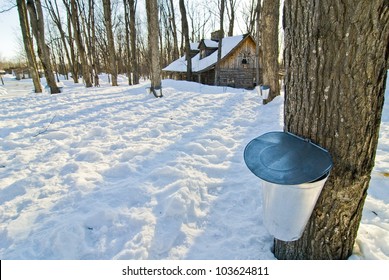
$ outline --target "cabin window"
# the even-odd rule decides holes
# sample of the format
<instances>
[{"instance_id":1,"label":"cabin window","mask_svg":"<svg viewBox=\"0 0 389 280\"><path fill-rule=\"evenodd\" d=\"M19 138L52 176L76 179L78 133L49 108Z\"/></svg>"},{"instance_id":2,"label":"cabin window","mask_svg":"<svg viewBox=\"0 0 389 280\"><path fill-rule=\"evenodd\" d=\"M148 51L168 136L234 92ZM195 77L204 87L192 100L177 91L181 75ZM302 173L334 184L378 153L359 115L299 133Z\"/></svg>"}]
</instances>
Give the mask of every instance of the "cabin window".
<instances>
[{"instance_id":1,"label":"cabin window","mask_svg":"<svg viewBox=\"0 0 389 280\"><path fill-rule=\"evenodd\" d=\"M241 62L242 63L242 67L244 68L248 68L248 66L249 62L247 58L243 58Z\"/></svg>"}]
</instances>

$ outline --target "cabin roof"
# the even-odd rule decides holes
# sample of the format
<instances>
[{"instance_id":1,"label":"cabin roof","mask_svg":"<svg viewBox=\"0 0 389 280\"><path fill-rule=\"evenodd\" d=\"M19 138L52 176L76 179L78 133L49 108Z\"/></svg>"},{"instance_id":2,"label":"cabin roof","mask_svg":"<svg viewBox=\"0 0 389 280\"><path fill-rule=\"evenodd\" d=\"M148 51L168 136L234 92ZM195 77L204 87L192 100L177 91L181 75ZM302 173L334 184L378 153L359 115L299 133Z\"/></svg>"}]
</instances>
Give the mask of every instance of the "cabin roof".
<instances>
[{"instance_id":1,"label":"cabin roof","mask_svg":"<svg viewBox=\"0 0 389 280\"><path fill-rule=\"evenodd\" d=\"M201 59L200 53L196 54L192 59L192 72L201 72L205 71L209 69L215 65L217 61L217 53L216 51L211 54ZM231 53L242 41L250 35L236 35L238 36L226 37L222 39L222 48L221 59L222 59ZM187 62L185 56L184 56L174 61L166 67L162 69L162 71L175 72L187 72ZM214 46L218 47L218 42L206 39L208 40L202 40L199 44L204 41L204 44L208 44L209 47Z\"/></svg>"}]
</instances>

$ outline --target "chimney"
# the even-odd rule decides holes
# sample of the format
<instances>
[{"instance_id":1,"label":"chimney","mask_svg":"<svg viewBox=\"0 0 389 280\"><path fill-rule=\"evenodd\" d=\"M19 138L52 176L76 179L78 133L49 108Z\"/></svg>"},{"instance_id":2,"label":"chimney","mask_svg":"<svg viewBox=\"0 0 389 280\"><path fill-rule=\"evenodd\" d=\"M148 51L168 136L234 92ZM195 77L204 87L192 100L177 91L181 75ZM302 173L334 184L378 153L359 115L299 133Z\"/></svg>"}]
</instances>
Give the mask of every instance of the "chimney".
<instances>
[{"instance_id":1,"label":"chimney","mask_svg":"<svg viewBox=\"0 0 389 280\"><path fill-rule=\"evenodd\" d=\"M218 41L224 37L224 33L223 35L221 30L218 30L211 33L211 40L218 42Z\"/></svg>"}]
</instances>

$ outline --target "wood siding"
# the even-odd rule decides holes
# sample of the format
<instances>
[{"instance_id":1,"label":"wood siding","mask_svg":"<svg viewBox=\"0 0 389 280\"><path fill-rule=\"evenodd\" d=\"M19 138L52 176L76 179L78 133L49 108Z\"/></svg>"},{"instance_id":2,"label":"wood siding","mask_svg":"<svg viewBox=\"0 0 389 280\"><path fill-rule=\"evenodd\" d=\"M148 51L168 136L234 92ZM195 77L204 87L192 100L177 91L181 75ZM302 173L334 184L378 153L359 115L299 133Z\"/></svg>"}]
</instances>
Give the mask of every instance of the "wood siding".
<instances>
[{"instance_id":1,"label":"wood siding","mask_svg":"<svg viewBox=\"0 0 389 280\"><path fill-rule=\"evenodd\" d=\"M252 89L257 85L261 84L261 81L256 81L256 70L258 66L258 60L256 56L256 45L251 36L246 36L241 43L220 61L220 86L228 86L238 88ZM213 66L202 72L193 73L192 81L204 84L211 85L215 85L215 64ZM213 48L207 48L202 41L199 48L201 53L209 55L216 50ZM186 73L176 72L171 76L177 79L186 79Z\"/></svg>"},{"instance_id":2,"label":"wood siding","mask_svg":"<svg viewBox=\"0 0 389 280\"><path fill-rule=\"evenodd\" d=\"M258 84L255 80L256 67L258 67L258 61L255 54L255 50L256 46L254 41L248 36L240 45L221 61L220 68L220 85L225 86L229 86L239 88L243 88L252 89L257 84ZM214 78L207 78L208 81L212 81L208 84L214 84ZM205 76L210 76L213 74L208 74Z\"/></svg>"}]
</instances>

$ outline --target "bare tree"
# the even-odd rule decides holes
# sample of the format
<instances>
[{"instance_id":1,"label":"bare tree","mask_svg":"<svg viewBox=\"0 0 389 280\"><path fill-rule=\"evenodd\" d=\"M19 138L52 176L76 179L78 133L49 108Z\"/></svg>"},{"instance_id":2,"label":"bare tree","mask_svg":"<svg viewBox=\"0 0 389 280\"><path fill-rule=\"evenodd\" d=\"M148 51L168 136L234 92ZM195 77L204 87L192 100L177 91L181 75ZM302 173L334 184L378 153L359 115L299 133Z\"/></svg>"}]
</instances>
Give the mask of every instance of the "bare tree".
<instances>
[{"instance_id":1,"label":"bare tree","mask_svg":"<svg viewBox=\"0 0 389 280\"><path fill-rule=\"evenodd\" d=\"M208 3L205 1L198 3L198 1L187 1L186 5L187 9L188 24L190 27L191 35L190 40L193 42L198 42L205 37L207 32L214 31L215 27L213 26L214 18L218 18L218 15L212 11L215 9L217 10L212 0ZM182 43L185 42L183 38ZM206 2L206 4L203 3Z\"/></svg>"},{"instance_id":2,"label":"bare tree","mask_svg":"<svg viewBox=\"0 0 389 280\"><path fill-rule=\"evenodd\" d=\"M255 31L257 17L256 8L261 4L261 0L250 0L250 2L246 3L244 3L244 6L242 14L243 22L244 22L246 31L245 32L250 34L254 34L254 29Z\"/></svg>"},{"instance_id":3,"label":"bare tree","mask_svg":"<svg viewBox=\"0 0 389 280\"><path fill-rule=\"evenodd\" d=\"M33 40L30 31L28 20L27 8L25 0L16 0L18 10L19 18L22 34L24 46L28 61L28 63L34 86L35 93L42 93L42 87L39 76L37 63L34 52L33 45Z\"/></svg>"},{"instance_id":4,"label":"bare tree","mask_svg":"<svg viewBox=\"0 0 389 280\"><path fill-rule=\"evenodd\" d=\"M261 24L261 0L258 0L256 6L255 10L256 24L256 28L254 36L256 41L256 55L257 59L256 76L256 84L259 85L261 81L261 66L263 65L262 61L262 57L261 38L261 32L260 28Z\"/></svg>"},{"instance_id":5,"label":"bare tree","mask_svg":"<svg viewBox=\"0 0 389 280\"><path fill-rule=\"evenodd\" d=\"M73 63L72 59L71 59L68 47L66 40L66 34L63 28L63 25L59 11L57 1L47 0L45 0L46 6L47 11L48 11L51 18L51 19L57 28L60 36L63 50L65 54L65 56L69 65L72 65ZM74 71L74 67L70 66L70 67L74 81L74 82L78 81L77 75ZM53 7L53 3L54 1L54 5Z\"/></svg>"},{"instance_id":6,"label":"bare tree","mask_svg":"<svg viewBox=\"0 0 389 280\"><path fill-rule=\"evenodd\" d=\"M69 45L70 58L71 60L70 64L72 76L74 83L79 83L79 74L78 57L76 53L73 35L72 28L72 24L71 9L69 0L63 0L63 3L65 7L67 14L66 12L67 18L67 37L66 35L68 45Z\"/></svg>"},{"instance_id":7,"label":"bare tree","mask_svg":"<svg viewBox=\"0 0 389 280\"><path fill-rule=\"evenodd\" d=\"M327 149L332 156L334 164L331 174L323 189L303 235L299 240L292 242L275 241L275 256L280 259L346 259L351 255L360 222L375 157L384 102L385 86L389 56L389 7L386 0L336 1L325 0L319 1L296 1L286 0L284 12L286 88L285 105L285 130L309 139Z\"/></svg>"},{"instance_id":8,"label":"bare tree","mask_svg":"<svg viewBox=\"0 0 389 280\"><path fill-rule=\"evenodd\" d=\"M137 39L136 18L136 11L137 1L133 0L129 0L130 16L130 33L131 55L131 63L133 75L133 83L135 84L139 84L139 66L137 52Z\"/></svg>"},{"instance_id":9,"label":"bare tree","mask_svg":"<svg viewBox=\"0 0 389 280\"><path fill-rule=\"evenodd\" d=\"M94 78L94 86L97 86L96 87L100 85L99 80L99 58L96 47L97 43L96 42L96 38L95 17L95 1L93 0L88 0L89 5L89 26L88 30L89 34L90 54L91 52L90 58L92 65L92 74Z\"/></svg>"},{"instance_id":10,"label":"bare tree","mask_svg":"<svg viewBox=\"0 0 389 280\"><path fill-rule=\"evenodd\" d=\"M129 85L132 85L131 70L131 56L130 37L130 33L129 28L126 28L130 25L129 6L129 1L127 0L123 0L124 11L125 29L125 38L126 58L126 71Z\"/></svg>"},{"instance_id":11,"label":"bare tree","mask_svg":"<svg viewBox=\"0 0 389 280\"><path fill-rule=\"evenodd\" d=\"M279 78L278 47L278 34L279 12L279 0L263 0L262 12L261 17L261 37L262 59L261 59L263 67L262 71L263 79L263 83L270 86L270 93L268 99L263 101L265 103L269 102L273 99L279 94Z\"/></svg>"},{"instance_id":12,"label":"bare tree","mask_svg":"<svg viewBox=\"0 0 389 280\"><path fill-rule=\"evenodd\" d=\"M229 0L226 6L227 14L229 21L228 36L233 36L235 20L235 16L237 0Z\"/></svg>"},{"instance_id":13,"label":"bare tree","mask_svg":"<svg viewBox=\"0 0 389 280\"><path fill-rule=\"evenodd\" d=\"M175 12L173 2L173 0L169 0L168 10L169 12L170 19L170 23L173 39L173 52L172 59L175 60L179 58L179 57L178 38L176 20L175 17Z\"/></svg>"},{"instance_id":14,"label":"bare tree","mask_svg":"<svg viewBox=\"0 0 389 280\"><path fill-rule=\"evenodd\" d=\"M104 16L104 21L107 35L108 47L109 62L111 75L112 75L112 86L118 86L117 79L117 71L116 58L116 54L114 40L112 29L111 8L111 1L109 0L103 0Z\"/></svg>"},{"instance_id":15,"label":"bare tree","mask_svg":"<svg viewBox=\"0 0 389 280\"><path fill-rule=\"evenodd\" d=\"M38 49L38 54L42 64L44 70L47 83L50 88L51 94L55 94L60 92L55 80L53 68L51 60L50 50L46 43L45 38L45 30L43 12L41 2L40 0L27 0L27 9L29 13L30 17L30 22L32 27L33 33L37 43Z\"/></svg>"},{"instance_id":16,"label":"bare tree","mask_svg":"<svg viewBox=\"0 0 389 280\"><path fill-rule=\"evenodd\" d=\"M217 62L215 68L215 85L220 85L220 68L219 61L221 60L222 48L222 41L224 37L224 21L225 1L227 0L220 0L220 21L219 38L218 45Z\"/></svg>"},{"instance_id":17,"label":"bare tree","mask_svg":"<svg viewBox=\"0 0 389 280\"><path fill-rule=\"evenodd\" d=\"M190 43L189 36L189 30L188 26L186 10L184 2L184 0L180 0L179 3L180 10L181 14L182 27L182 31L184 35L185 41L185 50L187 65L187 75L186 79L189 81L193 80L192 79L192 64Z\"/></svg>"},{"instance_id":18,"label":"bare tree","mask_svg":"<svg viewBox=\"0 0 389 280\"><path fill-rule=\"evenodd\" d=\"M90 75L89 70L89 66L87 60L87 56L85 46L82 37L82 32L79 20L79 14L78 9L77 0L70 0L70 9L67 9L70 14L71 21L74 32L74 38L77 46L78 52L80 58L82 74L84 82L86 87L92 87L92 84ZM69 6L69 0L63 0L65 4ZM76 61L73 63L77 63Z\"/></svg>"},{"instance_id":19,"label":"bare tree","mask_svg":"<svg viewBox=\"0 0 389 280\"><path fill-rule=\"evenodd\" d=\"M151 90L156 97L162 97L161 78L161 69L159 51L159 45L158 41L159 35L158 10L158 5L157 0L146 0L146 7L148 26L148 43L151 60Z\"/></svg>"}]
</instances>

